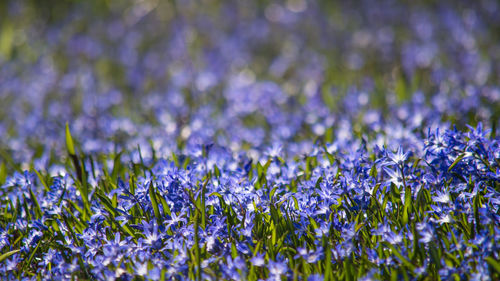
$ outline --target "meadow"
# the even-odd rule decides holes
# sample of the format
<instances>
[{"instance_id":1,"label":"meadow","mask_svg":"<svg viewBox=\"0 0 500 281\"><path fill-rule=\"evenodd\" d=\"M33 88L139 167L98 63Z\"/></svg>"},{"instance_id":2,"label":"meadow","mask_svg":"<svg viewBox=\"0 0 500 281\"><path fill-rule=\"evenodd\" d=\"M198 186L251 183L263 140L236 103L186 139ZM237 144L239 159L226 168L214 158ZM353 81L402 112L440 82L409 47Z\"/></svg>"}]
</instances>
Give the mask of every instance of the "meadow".
<instances>
[{"instance_id":1,"label":"meadow","mask_svg":"<svg viewBox=\"0 0 500 281\"><path fill-rule=\"evenodd\" d=\"M500 107L500 4L495 1L356 1L352 2L293 0L282 1L158 0L92 1L67 0L0 1L0 280L443 280L500 280Z\"/></svg>"}]
</instances>

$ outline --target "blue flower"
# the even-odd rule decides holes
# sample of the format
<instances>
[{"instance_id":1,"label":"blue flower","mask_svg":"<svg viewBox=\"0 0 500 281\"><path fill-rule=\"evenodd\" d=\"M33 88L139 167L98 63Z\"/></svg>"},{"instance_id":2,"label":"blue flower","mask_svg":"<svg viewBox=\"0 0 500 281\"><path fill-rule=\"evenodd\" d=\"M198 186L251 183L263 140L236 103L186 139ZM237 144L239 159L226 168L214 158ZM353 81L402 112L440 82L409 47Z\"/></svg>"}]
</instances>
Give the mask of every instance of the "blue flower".
<instances>
[{"instance_id":1,"label":"blue flower","mask_svg":"<svg viewBox=\"0 0 500 281\"><path fill-rule=\"evenodd\" d=\"M267 267L269 271L270 277L270 279L275 280L280 280L282 275L288 272L288 267L286 263L282 261L274 261L270 260L268 263Z\"/></svg>"},{"instance_id":2,"label":"blue flower","mask_svg":"<svg viewBox=\"0 0 500 281\"><path fill-rule=\"evenodd\" d=\"M403 150L402 146L399 146L397 152L395 153L389 152L387 157L394 163L400 166L402 166L406 160L407 160L410 153L408 152L404 153Z\"/></svg>"},{"instance_id":3,"label":"blue flower","mask_svg":"<svg viewBox=\"0 0 500 281\"><path fill-rule=\"evenodd\" d=\"M254 266L258 266L259 267L264 265L265 263L264 253L256 253L250 260L250 261Z\"/></svg>"},{"instance_id":4,"label":"blue flower","mask_svg":"<svg viewBox=\"0 0 500 281\"><path fill-rule=\"evenodd\" d=\"M404 184L403 177L400 173L399 171L395 171L385 168L384 167L384 171L389 175L389 182L390 182L396 185L396 187L400 188Z\"/></svg>"}]
</instances>

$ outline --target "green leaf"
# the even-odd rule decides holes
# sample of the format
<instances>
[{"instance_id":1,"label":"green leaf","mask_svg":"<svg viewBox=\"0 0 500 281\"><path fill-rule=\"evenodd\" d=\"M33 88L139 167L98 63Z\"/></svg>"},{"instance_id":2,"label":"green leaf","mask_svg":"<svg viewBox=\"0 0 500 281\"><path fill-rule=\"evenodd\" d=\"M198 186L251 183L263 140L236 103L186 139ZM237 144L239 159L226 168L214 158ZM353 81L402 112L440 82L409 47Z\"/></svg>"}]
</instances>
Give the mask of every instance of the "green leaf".
<instances>
[{"instance_id":1,"label":"green leaf","mask_svg":"<svg viewBox=\"0 0 500 281\"><path fill-rule=\"evenodd\" d=\"M376 166L377 165L373 165L371 169L370 170L369 174L371 177L376 178L378 174L378 172Z\"/></svg>"},{"instance_id":2,"label":"green leaf","mask_svg":"<svg viewBox=\"0 0 500 281\"><path fill-rule=\"evenodd\" d=\"M201 276L202 271L201 262L201 257L199 243L199 236L198 232L199 224L199 214L197 211L195 215L194 230L194 253L196 265L196 280L201 280L202 274Z\"/></svg>"},{"instance_id":3,"label":"green leaf","mask_svg":"<svg viewBox=\"0 0 500 281\"><path fill-rule=\"evenodd\" d=\"M309 220L313 228L314 229L320 228L319 227L318 225L312 217L309 217Z\"/></svg>"},{"instance_id":4,"label":"green leaf","mask_svg":"<svg viewBox=\"0 0 500 281\"><path fill-rule=\"evenodd\" d=\"M216 192L213 192L208 195L209 197L213 196L217 196L217 197L222 199L223 197L220 193Z\"/></svg>"},{"instance_id":5,"label":"green leaf","mask_svg":"<svg viewBox=\"0 0 500 281\"><path fill-rule=\"evenodd\" d=\"M323 144L323 149L327 159L328 159L328 160L331 166L332 165L335 163L335 157L330 153L328 151L327 147L324 145Z\"/></svg>"},{"instance_id":6,"label":"green leaf","mask_svg":"<svg viewBox=\"0 0 500 281\"><path fill-rule=\"evenodd\" d=\"M33 259L37 251L42 244L42 243L44 241L40 240L34 250L32 251L28 261L25 266L29 268L29 266L30 266Z\"/></svg>"},{"instance_id":7,"label":"green leaf","mask_svg":"<svg viewBox=\"0 0 500 281\"><path fill-rule=\"evenodd\" d=\"M27 199L25 195L23 193L22 198L23 196L23 200L22 204L25 211L26 215L28 219L28 221L32 219L30 210L27 203Z\"/></svg>"},{"instance_id":8,"label":"green leaf","mask_svg":"<svg viewBox=\"0 0 500 281\"><path fill-rule=\"evenodd\" d=\"M76 155L72 136L71 135L68 123L66 121L66 142L68 153L71 155Z\"/></svg>"},{"instance_id":9,"label":"green leaf","mask_svg":"<svg viewBox=\"0 0 500 281\"><path fill-rule=\"evenodd\" d=\"M161 224L161 217L156 196L153 185L151 182L149 185L149 193L155 216L157 220L158 224Z\"/></svg>"},{"instance_id":10,"label":"green leaf","mask_svg":"<svg viewBox=\"0 0 500 281\"><path fill-rule=\"evenodd\" d=\"M329 143L333 142L333 138L334 132L332 127L330 127L325 131L324 138L325 143Z\"/></svg>"},{"instance_id":11,"label":"green leaf","mask_svg":"<svg viewBox=\"0 0 500 281\"><path fill-rule=\"evenodd\" d=\"M20 249L16 249L18 250L13 250L3 254L0 257L0 263L4 261L6 259L20 251Z\"/></svg>"},{"instance_id":12,"label":"green leaf","mask_svg":"<svg viewBox=\"0 0 500 281\"><path fill-rule=\"evenodd\" d=\"M276 245L277 233L277 228L275 227L273 222L271 222L272 231L271 238L271 243L273 244L270 244L274 246Z\"/></svg>"},{"instance_id":13,"label":"green leaf","mask_svg":"<svg viewBox=\"0 0 500 281\"><path fill-rule=\"evenodd\" d=\"M397 79L396 83L394 91L395 91L398 102L402 102L408 99L409 95L407 84L403 76L401 76Z\"/></svg>"},{"instance_id":14,"label":"green leaf","mask_svg":"<svg viewBox=\"0 0 500 281\"><path fill-rule=\"evenodd\" d=\"M112 180L111 183L116 182L117 179L120 171L121 171L122 167L121 156L122 155L124 151L120 151L119 153L115 155L113 162L113 169L110 176Z\"/></svg>"},{"instance_id":15,"label":"green leaf","mask_svg":"<svg viewBox=\"0 0 500 281\"><path fill-rule=\"evenodd\" d=\"M101 203L103 204L105 209L114 217L115 217L117 213L115 209L113 208L112 203L106 196L98 192L96 192L95 195L99 198Z\"/></svg>"},{"instance_id":16,"label":"green leaf","mask_svg":"<svg viewBox=\"0 0 500 281\"><path fill-rule=\"evenodd\" d=\"M114 208L110 199L104 195L99 193L100 192L96 192L95 195L99 198L101 203L103 204L105 209L109 212L112 217L112 222L114 222L119 228L124 230L125 231L131 236L135 238L136 236L132 229L127 225L126 224L122 226L120 226L122 225L113 219L119 214Z\"/></svg>"},{"instance_id":17,"label":"green leaf","mask_svg":"<svg viewBox=\"0 0 500 281\"><path fill-rule=\"evenodd\" d=\"M325 269L324 280L327 281L331 280L330 277L332 274L332 268L331 255L331 251L329 246L327 246L326 250L325 265Z\"/></svg>"},{"instance_id":18,"label":"green leaf","mask_svg":"<svg viewBox=\"0 0 500 281\"><path fill-rule=\"evenodd\" d=\"M88 199L87 193L86 193L84 188L80 182L76 181L75 182L75 186L80 193L80 197L82 198L83 207L84 207L82 211L84 221L87 217L87 215L91 213L90 204L89 200Z\"/></svg>"},{"instance_id":19,"label":"green leaf","mask_svg":"<svg viewBox=\"0 0 500 281\"><path fill-rule=\"evenodd\" d=\"M485 257L486 262L498 273L500 273L500 263L498 261L491 257L487 257L486 259ZM0 258L0 263L1 261L1 256Z\"/></svg>"},{"instance_id":20,"label":"green leaf","mask_svg":"<svg viewBox=\"0 0 500 281\"><path fill-rule=\"evenodd\" d=\"M2 162L0 165L0 185L4 184L6 180L7 176L7 171L5 163Z\"/></svg>"},{"instance_id":21,"label":"green leaf","mask_svg":"<svg viewBox=\"0 0 500 281\"><path fill-rule=\"evenodd\" d=\"M14 36L15 32L14 31L14 27L11 21L7 20L3 20L2 24L3 28L1 29L0 30L0 56L2 56L5 58L10 58L12 51Z\"/></svg>"},{"instance_id":22,"label":"green leaf","mask_svg":"<svg viewBox=\"0 0 500 281\"><path fill-rule=\"evenodd\" d=\"M270 198L271 202L278 188L278 186L275 186L271 191L269 195L269 200Z\"/></svg>"},{"instance_id":23,"label":"green leaf","mask_svg":"<svg viewBox=\"0 0 500 281\"><path fill-rule=\"evenodd\" d=\"M405 199L403 211L402 224L405 225L409 222L408 221L411 209L412 209L412 204L411 189L408 187L406 187L405 190Z\"/></svg>"},{"instance_id":24,"label":"green leaf","mask_svg":"<svg viewBox=\"0 0 500 281\"><path fill-rule=\"evenodd\" d=\"M169 216L171 215L171 211L170 207L167 202L165 198L161 196L160 195L160 200L165 214L169 215Z\"/></svg>"},{"instance_id":25,"label":"green leaf","mask_svg":"<svg viewBox=\"0 0 500 281\"><path fill-rule=\"evenodd\" d=\"M473 224L476 226L476 231L479 233L481 229L480 226L480 222L479 209L482 205L480 201L480 195L478 194L477 193L473 200L473 211L475 220Z\"/></svg>"},{"instance_id":26,"label":"green leaf","mask_svg":"<svg viewBox=\"0 0 500 281\"><path fill-rule=\"evenodd\" d=\"M40 181L44 187L46 191L50 191L50 190L42 175L36 170L34 170ZM1 179L0 182L1 184Z\"/></svg>"},{"instance_id":27,"label":"green leaf","mask_svg":"<svg viewBox=\"0 0 500 281\"><path fill-rule=\"evenodd\" d=\"M176 154L174 153L172 153L172 159L174 162L175 166L179 167L179 160Z\"/></svg>"},{"instance_id":28,"label":"green leaf","mask_svg":"<svg viewBox=\"0 0 500 281\"><path fill-rule=\"evenodd\" d=\"M317 180L315 184L315 188L317 189L321 189L321 186L320 185L323 180L323 177L320 176Z\"/></svg>"},{"instance_id":29,"label":"green leaf","mask_svg":"<svg viewBox=\"0 0 500 281\"><path fill-rule=\"evenodd\" d=\"M218 165L214 165L214 176L215 174L216 178L220 178L221 177L221 173L218 167L216 166Z\"/></svg>"},{"instance_id":30,"label":"green leaf","mask_svg":"<svg viewBox=\"0 0 500 281\"><path fill-rule=\"evenodd\" d=\"M448 169L448 172L452 170L465 156L465 155L463 152L460 156L455 159L455 160Z\"/></svg>"},{"instance_id":31,"label":"green leaf","mask_svg":"<svg viewBox=\"0 0 500 281\"><path fill-rule=\"evenodd\" d=\"M70 233L74 241L78 246L80 245L79 240L78 240L73 228L68 222L68 221L65 215L63 213L62 215L63 221L66 225L66 226Z\"/></svg>"},{"instance_id":32,"label":"green leaf","mask_svg":"<svg viewBox=\"0 0 500 281\"><path fill-rule=\"evenodd\" d=\"M205 231L206 227L206 187L210 179L208 176L202 186L201 199L201 207L202 215L201 213L202 219L201 224L202 222L202 227Z\"/></svg>"},{"instance_id":33,"label":"green leaf","mask_svg":"<svg viewBox=\"0 0 500 281\"><path fill-rule=\"evenodd\" d=\"M33 200L35 212L37 219L42 217L42 212L39 204L34 193L33 192L31 188L29 188L29 191L32 202Z\"/></svg>"},{"instance_id":34,"label":"green leaf","mask_svg":"<svg viewBox=\"0 0 500 281\"><path fill-rule=\"evenodd\" d=\"M296 210L299 210L299 205L298 201L295 196L291 196L291 198L292 198L294 202L294 206Z\"/></svg>"},{"instance_id":35,"label":"green leaf","mask_svg":"<svg viewBox=\"0 0 500 281\"><path fill-rule=\"evenodd\" d=\"M409 260L402 256L400 252L391 244L389 243L385 243L384 241L384 245L391 249L395 256L399 258L403 264L413 271L417 268L409 261Z\"/></svg>"},{"instance_id":36,"label":"green leaf","mask_svg":"<svg viewBox=\"0 0 500 281\"><path fill-rule=\"evenodd\" d=\"M346 259L346 260L343 261L343 266L345 270L346 271L344 271L346 275L345 276L345 280L351 281L349 280L354 280L354 277L352 273L352 265L350 261Z\"/></svg>"}]
</instances>

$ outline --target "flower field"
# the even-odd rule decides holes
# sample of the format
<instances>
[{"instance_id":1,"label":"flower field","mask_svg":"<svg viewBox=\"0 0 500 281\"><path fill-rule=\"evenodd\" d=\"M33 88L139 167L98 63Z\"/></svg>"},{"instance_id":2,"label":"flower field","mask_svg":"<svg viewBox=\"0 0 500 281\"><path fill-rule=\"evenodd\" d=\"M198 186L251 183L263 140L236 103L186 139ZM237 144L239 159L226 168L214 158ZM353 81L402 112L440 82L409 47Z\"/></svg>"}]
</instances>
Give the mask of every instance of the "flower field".
<instances>
[{"instance_id":1,"label":"flower field","mask_svg":"<svg viewBox=\"0 0 500 281\"><path fill-rule=\"evenodd\" d=\"M495 1L361 1L349 2L296 0L278 1L190 1L130 0L118 1L25 0L0 2L0 280L500 280L500 89L500 4Z\"/></svg>"}]
</instances>

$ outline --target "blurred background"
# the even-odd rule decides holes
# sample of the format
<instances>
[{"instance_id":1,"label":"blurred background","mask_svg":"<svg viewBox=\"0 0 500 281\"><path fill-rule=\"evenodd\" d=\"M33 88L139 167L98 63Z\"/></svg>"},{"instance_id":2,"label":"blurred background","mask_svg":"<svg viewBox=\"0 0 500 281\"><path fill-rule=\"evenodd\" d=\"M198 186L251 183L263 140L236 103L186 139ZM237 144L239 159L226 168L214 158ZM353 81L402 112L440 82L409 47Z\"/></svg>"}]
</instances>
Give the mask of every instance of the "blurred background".
<instances>
[{"instance_id":1,"label":"blurred background","mask_svg":"<svg viewBox=\"0 0 500 281\"><path fill-rule=\"evenodd\" d=\"M356 1L352 2L292 0L284 1L170 1L148 0L120 1L19 0L0 1L0 150L4 158L44 167L64 151L64 123L69 123L82 151L89 153L106 153L141 147L145 156L168 156L175 150L189 149L190 145L215 143L235 151L253 149L254 154L270 144L281 143L293 154L304 152L319 138L327 142L359 136L382 145L389 140L377 137L380 133L394 137L399 143L424 134L429 127L456 125L459 129L482 121L495 132L500 115L500 5L498 1Z\"/></svg>"}]
</instances>

